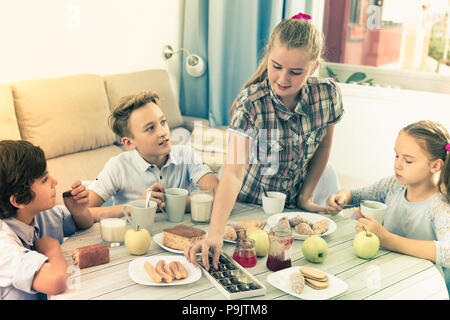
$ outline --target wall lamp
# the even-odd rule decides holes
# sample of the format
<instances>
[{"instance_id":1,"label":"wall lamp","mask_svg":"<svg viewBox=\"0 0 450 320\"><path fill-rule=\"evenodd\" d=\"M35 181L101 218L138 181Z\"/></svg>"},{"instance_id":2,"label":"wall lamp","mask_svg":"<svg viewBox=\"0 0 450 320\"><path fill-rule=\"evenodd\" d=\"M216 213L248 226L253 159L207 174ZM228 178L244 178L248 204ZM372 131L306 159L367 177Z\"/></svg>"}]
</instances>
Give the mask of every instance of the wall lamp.
<instances>
[{"instance_id":1,"label":"wall lamp","mask_svg":"<svg viewBox=\"0 0 450 320\"><path fill-rule=\"evenodd\" d=\"M175 54L179 53L184 50L187 54L186 61L186 70L191 76L196 77L200 77L205 73L206 69L206 64L204 60L199 56L195 54L191 54L187 49L181 48L177 51L173 50L172 46L168 45L163 47L162 54L163 59L167 61Z\"/></svg>"}]
</instances>

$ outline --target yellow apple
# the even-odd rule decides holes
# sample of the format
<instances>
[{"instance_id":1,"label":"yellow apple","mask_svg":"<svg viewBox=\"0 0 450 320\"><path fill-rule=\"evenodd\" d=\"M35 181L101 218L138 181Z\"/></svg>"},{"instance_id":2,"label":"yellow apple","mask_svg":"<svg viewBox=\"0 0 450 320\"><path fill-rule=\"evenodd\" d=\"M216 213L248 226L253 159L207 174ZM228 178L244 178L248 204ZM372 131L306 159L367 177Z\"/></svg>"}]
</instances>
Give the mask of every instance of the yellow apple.
<instances>
[{"instance_id":1,"label":"yellow apple","mask_svg":"<svg viewBox=\"0 0 450 320\"><path fill-rule=\"evenodd\" d=\"M146 253L150 246L151 242L151 238L149 232L145 229L139 229L139 227L136 229L130 229L126 231L124 238L125 245L131 254L136 255L142 255Z\"/></svg>"},{"instance_id":2,"label":"yellow apple","mask_svg":"<svg viewBox=\"0 0 450 320\"><path fill-rule=\"evenodd\" d=\"M247 238L253 239L255 243L255 251L257 256L265 256L268 254L269 248L269 238L267 232L260 229L256 229L252 231L247 235Z\"/></svg>"},{"instance_id":3,"label":"yellow apple","mask_svg":"<svg viewBox=\"0 0 450 320\"><path fill-rule=\"evenodd\" d=\"M357 256L364 259L369 259L373 257L377 254L380 244L379 238L373 233L365 230L356 234L353 242L354 250Z\"/></svg>"}]
</instances>

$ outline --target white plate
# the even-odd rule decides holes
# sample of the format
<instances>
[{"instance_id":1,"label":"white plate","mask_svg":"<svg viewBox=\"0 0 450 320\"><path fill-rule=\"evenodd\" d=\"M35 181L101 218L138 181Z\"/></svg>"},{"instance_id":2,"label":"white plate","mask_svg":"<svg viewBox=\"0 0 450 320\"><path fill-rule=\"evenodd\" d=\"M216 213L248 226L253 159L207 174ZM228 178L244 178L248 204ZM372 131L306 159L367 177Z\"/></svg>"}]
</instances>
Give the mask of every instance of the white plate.
<instances>
[{"instance_id":1,"label":"white plate","mask_svg":"<svg viewBox=\"0 0 450 320\"><path fill-rule=\"evenodd\" d=\"M163 245L163 234L162 232L153 236L153 240L161 247L166 250L175 253L184 254L184 251L171 248L168 247Z\"/></svg>"},{"instance_id":2,"label":"white plate","mask_svg":"<svg viewBox=\"0 0 450 320\"><path fill-rule=\"evenodd\" d=\"M288 268L273 273L268 276L267 280L270 284L278 289L301 299L310 300L326 300L334 297L346 291L348 287L347 283L341 279L323 271L319 270L324 273L328 276L328 287L325 289L319 289L321 290L314 289L305 284L305 286L301 294L299 294L292 290L289 283L289 279L290 275L294 273L299 272L300 266Z\"/></svg>"},{"instance_id":3,"label":"white plate","mask_svg":"<svg viewBox=\"0 0 450 320\"><path fill-rule=\"evenodd\" d=\"M332 220L320 214L317 214L305 212L287 212L285 213L281 213L270 216L267 221L266 225L263 230L268 231L274 226L278 223L279 219L286 216L290 219L298 215L312 223L315 223L319 221L324 219L328 220L328 231L318 236L326 236L336 231L337 227L336 223ZM294 239L303 240L311 235L304 235L297 232L292 227Z\"/></svg>"},{"instance_id":4,"label":"white plate","mask_svg":"<svg viewBox=\"0 0 450 320\"><path fill-rule=\"evenodd\" d=\"M184 256L152 256L146 257L138 258L130 262L128 270L130 278L138 284L156 286L167 286L182 285L194 282L200 279L202 274L200 267L195 267L190 263L187 260ZM155 267L158 260L165 260L166 265L172 261L178 261L182 263L187 272L187 278L176 280L171 281L173 282L167 283L163 282L159 283L154 282L151 278L147 273L144 267L144 263L148 261Z\"/></svg>"}]
</instances>

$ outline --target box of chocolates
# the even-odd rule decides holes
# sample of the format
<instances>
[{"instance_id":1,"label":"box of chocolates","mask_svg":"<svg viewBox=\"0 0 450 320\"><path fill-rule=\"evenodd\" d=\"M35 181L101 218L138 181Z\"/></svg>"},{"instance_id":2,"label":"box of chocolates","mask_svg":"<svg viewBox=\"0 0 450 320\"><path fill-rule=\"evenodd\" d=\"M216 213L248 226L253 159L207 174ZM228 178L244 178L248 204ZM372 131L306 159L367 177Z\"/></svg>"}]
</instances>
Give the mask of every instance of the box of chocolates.
<instances>
[{"instance_id":1,"label":"box of chocolates","mask_svg":"<svg viewBox=\"0 0 450 320\"><path fill-rule=\"evenodd\" d=\"M219 258L218 271L212 267L212 254L209 255L209 263L210 267L209 272L204 268L201 259L201 255L197 256L197 260L203 271L206 276L227 299L232 300L264 295L266 292L266 287L245 269L233 260L230 256L223 252L222 252Z\"/></svg>"}]
</instances>

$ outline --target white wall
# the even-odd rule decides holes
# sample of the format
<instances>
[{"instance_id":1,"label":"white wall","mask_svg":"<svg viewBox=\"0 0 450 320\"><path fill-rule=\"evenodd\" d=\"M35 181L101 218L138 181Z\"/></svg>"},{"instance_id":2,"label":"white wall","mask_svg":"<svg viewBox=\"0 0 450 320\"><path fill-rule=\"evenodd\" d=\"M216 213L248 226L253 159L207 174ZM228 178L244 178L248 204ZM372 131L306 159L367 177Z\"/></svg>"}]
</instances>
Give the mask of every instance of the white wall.
<instances>
[{"instance_id":1,"label":"white wall","mask_svg":"<svg viewBox=\"0 0 450 320\"><path fill-rule=\"evenodd\" d=\"M335 130L332 153L330 159L337 171L343 187L351 187L373 182L383 177L393 175L394 145L398 133L404 126L419 120L432 120L442 123L450 133L450 94L442 94L408 90L370 87L338 83L342 92L345 113L343 119L336 125Z\"/></svg>"},{"instance_id":2,"label":"white wall","mask_svg":"<svg viewBox=\"0 0 450 320\"><path fill-rule=\"evenodd\" d=\"M53 77L83 73L91 73L103 75L136 71L155 68L168 69L167 62L162 59L161 52L164 45L171 44L176 50L180 44L183 0L48 0L0 0L0 84L23 80ZM179 61L175 55L170 61L169 72L175 93L178 97Z\"/></svg>"}]
</instances>

